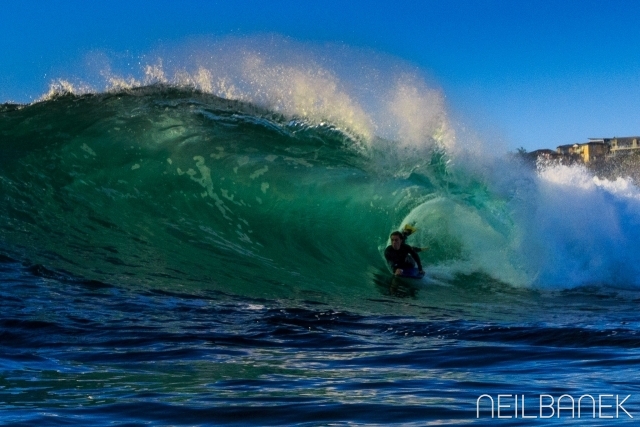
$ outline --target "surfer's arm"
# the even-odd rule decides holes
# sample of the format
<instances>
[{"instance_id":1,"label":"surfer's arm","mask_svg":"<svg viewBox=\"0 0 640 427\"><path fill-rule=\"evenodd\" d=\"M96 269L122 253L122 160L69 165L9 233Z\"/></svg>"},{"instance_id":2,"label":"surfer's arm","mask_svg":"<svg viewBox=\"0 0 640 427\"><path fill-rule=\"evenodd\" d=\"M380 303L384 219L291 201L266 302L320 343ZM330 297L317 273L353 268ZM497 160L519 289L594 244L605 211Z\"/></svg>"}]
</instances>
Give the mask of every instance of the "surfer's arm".
<instances>
[{"instance_id":1,"label":"surfer's arm","mask_svg":"<svg viewBox=\"0 0 640 427\"><path fill-rule=\"evenodd\" d=\"M420 258L416 251L415 252L414 248L409 246L409 250L408 252L412 258L416 261L418 268L420 272L423 272L423 269Z\"/></svg>"}]
</instances>

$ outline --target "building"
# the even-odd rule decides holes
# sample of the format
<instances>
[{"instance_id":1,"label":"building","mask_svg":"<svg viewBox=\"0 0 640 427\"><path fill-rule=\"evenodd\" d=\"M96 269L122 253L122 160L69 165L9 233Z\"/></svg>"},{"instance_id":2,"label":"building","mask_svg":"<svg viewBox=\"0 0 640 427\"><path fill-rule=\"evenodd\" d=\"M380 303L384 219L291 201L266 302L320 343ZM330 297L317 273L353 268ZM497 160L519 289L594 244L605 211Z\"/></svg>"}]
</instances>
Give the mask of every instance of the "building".
<instances>
[{"instance_id":1,"label":"building","mask_svg":"<svg viewBox=\"0 0 640 427\"><path fill-rule=\"evenodd\" d=\"M577 152L585 163L602 160L609 154L610 150L610 144L604 139L589 138L589 142L581 144L577 144L579 145Z\"/></svg>"},{"instance_id":2,"label":"building","mask_svg":"<svg viewBox=\"0 0 640 427\"><path fill-rule=\"evenodd\" d=\"M635 153L640 152L640 136L632 136L630 137L624 137L602 138L597 139L595 138L590 138L590 140L597 141L602 141L609 146L609 155L614 156Z\"/></svg>"},{"instance_id":3,"label":"building","mask_svg":"<svg viewBox=\"0 0 640 427\"><path fill-rule=\"evenodd\" d=\"M574 161L580 161L587 163L602 160L611 153L611 147L610 142L614 139L596 138L590 138L588 142L578 144L578 143L559 146L557 147L556 152L565 158L568 158Z\"/></svg>"},{"instance_id":4,"label":"building","mask_svg":"<svg viewBox=\"0 0 640 427\"><path fill-rule=\"evenodd\" d=\"M563 156L571 156L575 154L576 154L576 150L579 148L579 144L568 144L566 145L558 146L556 150L558 154L562 155Z\"/></svg>"},{"instance_id":5,"label":"building","mask_svg":"<svg viewBox=\"0 0 640 427\"><path fill-rule=\"evenodd\" d=\"M557 147L556 151L558 155L563 162L570 161L568 162L585 161L582 155L583 149L581 149L581 144L570 144L559 146Z\"/></svg>"}]
</instances>

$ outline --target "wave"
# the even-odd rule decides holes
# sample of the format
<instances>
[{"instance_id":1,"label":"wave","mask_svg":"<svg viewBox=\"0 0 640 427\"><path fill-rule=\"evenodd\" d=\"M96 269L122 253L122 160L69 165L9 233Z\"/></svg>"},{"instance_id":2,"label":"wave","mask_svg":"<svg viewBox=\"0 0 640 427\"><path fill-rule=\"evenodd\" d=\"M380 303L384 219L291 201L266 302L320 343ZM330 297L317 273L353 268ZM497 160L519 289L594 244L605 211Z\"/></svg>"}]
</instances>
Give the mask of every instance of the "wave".
<instances>
[{"instance_id":1,"label":"wave","mask_svg":"<svg viewBox=\"0 0 640 427\"><path fill-rule=\"evenodd\" d=\"M258 280L263 293L272 294L272 288L286 287L285 295L332 284L338 288L366 274L366 266L378 264L377 244L389 228L389 214L381 194L398 190L398 185L373 176L359 141L330 125L312 125L248 105L173 87L157 86L119 93L77 96L68 94L21 108L6 107L2 118L3 142L0 180L4 197L0 217L3 248L8 254L101 281L144 282L165 281L202 284L242 293L254 289ZM333 270L333 280L318 275Z\"/></svg>"},{"instance_id":2,"label":"wave","mask_svg":"<svg viewBox=\"0 0 640 427\"><path fill-rule=\"evenodd\" d=\"M100 282L150 286L206 288L256 297L322 300L371 298L371 284L390 280L381 254L390 232L409 222L419 228L409 243L430 249L420 254L433 282L447 286L464 276L479 287L489 279L512 287L561 288L589 285L636 287L640 282L634 255L640 220L640 192L629 179L601 180L579 167L555 166L532 171L510 156L480 157L471 152L435 144L411 151L401 142L359 133L339 124L287 114L246 102L221 98L193 88L159 84L108 92L79 95L60 94L27 106L4 104L0 110L0 184L3 200L0 209L1 251L9 256Z\"/></svg>"}]
</instances>

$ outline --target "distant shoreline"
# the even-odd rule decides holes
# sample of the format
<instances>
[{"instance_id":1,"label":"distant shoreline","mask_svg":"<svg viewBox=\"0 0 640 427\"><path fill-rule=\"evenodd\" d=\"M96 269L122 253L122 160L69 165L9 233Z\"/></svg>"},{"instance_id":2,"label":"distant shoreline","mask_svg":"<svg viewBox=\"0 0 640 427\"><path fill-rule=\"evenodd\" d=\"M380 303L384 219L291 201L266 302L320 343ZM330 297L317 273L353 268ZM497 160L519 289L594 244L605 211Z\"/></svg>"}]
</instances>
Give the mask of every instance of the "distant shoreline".
<instances>
[{"instance_id":1,"label":"distant shoreline","mask_svg":"<svg viewBox=\"0 0 640 427\"><path fill-rule=\"evenodd\" d=\"M631 178L636 184L640 185L640 149L632 149L618 152L613 154L608 153L590 161L585 162L582 156L576 153L568 154L563 154L553 150L547 149L541 149L528 152L520 148L517 153L529 166L536 167L540 163L558 164L569 165L579 164L583 165L596 176L603 179L614 180L618 178Z\"/></svg>"}]
</instances>

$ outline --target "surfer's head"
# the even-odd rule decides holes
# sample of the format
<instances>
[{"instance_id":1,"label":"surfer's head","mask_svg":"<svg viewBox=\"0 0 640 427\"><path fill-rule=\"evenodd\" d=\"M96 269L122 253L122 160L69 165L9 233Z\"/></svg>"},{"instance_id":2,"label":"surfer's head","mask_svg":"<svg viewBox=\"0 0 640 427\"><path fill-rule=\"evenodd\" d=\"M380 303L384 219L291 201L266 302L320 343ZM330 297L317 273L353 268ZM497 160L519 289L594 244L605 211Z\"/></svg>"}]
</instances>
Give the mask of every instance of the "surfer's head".
<instances>
[{"instance_id":1,"label":"surfer's head","mask_svg":"<svg viewBox=\"0 0 640 427\"><path fill-rule=\"evenodd\" d=\"M400 249L400 247L404 241L404 237L402 233L398 231L395 231L390 234L391 246L396 250Z\"/></svg>"}]
</instances>

